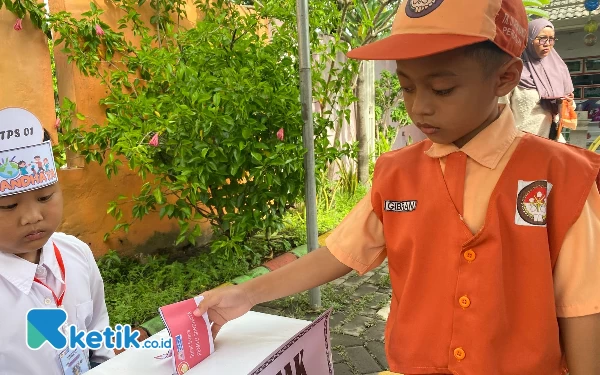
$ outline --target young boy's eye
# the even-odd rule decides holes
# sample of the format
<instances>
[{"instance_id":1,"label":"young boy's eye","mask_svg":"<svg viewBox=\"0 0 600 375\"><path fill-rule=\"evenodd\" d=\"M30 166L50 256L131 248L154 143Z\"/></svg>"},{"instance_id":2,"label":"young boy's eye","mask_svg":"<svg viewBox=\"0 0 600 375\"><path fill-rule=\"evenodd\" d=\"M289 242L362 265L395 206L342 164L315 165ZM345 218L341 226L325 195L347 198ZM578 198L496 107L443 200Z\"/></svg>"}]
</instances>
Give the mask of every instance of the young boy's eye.
<instances>
[{"instance_id":1,"label":"young boy's eye","mask_svg":"<svg viewBox=\"0 0 600 375\"><path fill-rule=\"evenodd\" d=\"M13 209L17 207L17 206L16 202L15 204L7 205L0 205L0 210L9 210Z\"/></svg>"},{"instance_id":2,"label":"young boy's eye","mask_svg":"<svg viewBox=\"0 0 600 375\"><path fill-rule=\"evenodd\" d=\"M451 89L437 90L433 90L436 95L441 96L446 96L452 93L454 89L455 88L449 88Z\"/></svg>"},{"instance_id":3,"label":"young boy's eye","mask_svg":"<svg viewBox=\"0 0 600 375\"><path fill-rule=\"evenodd\" d=\"M414 88L411 88L402 86L401 89L402 91L406 93L410 93L414 92Z\"/></svg>"},{"instance_id":4,"label":"young boy's eye","mask_svg":"<svg viewBox=\"0 0 600 375\"><path fill-rule=\"evenodd\" d=\"M43 202L45 202L51 199L54 194L53 192L52 194L38 198L38 201Z\"/></svg>"}]
</instances>

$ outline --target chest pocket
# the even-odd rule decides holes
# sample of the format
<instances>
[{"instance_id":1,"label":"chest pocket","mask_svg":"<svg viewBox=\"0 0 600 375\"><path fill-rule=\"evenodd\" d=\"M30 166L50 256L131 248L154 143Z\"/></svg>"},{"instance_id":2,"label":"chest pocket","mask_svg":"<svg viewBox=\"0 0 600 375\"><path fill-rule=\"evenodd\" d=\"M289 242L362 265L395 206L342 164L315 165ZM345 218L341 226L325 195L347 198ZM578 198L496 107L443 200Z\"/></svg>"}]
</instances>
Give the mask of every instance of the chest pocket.
<instances>
[{"instance_id":1,"label":"chest pocket","mask_svg":"<svg viewBox=\"0 0 600 375\"><path fill-rule=\"evenodd\" d=\"M78 329L87 331L87 327L91 324L93 316L93 301L92 300L76 305L76 322Z\"/></svg>"}]
</instances>

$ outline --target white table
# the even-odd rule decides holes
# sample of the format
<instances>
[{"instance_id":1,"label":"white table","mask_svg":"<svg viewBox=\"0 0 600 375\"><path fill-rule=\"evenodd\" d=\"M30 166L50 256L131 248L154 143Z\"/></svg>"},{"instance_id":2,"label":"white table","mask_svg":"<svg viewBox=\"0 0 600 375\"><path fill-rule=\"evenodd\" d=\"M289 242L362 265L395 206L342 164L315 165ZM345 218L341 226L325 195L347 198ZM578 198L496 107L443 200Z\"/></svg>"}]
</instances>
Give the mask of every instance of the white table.
<instances>
[{"instance_id":1,"label":"white table","mask_svg":"<svg viewBox=\"0 0 600 375\"><path fill-rule=\"evenodd\" d=\"M186 373L190 375L246 375L276 349L310 323L306 321L253 312L249 312L243 316L226 324L221 330L215 341L215 351L211 356ZM90 375L169 375L173 374L172 359L157 360L153 357L166 353L167 349L130 349L86 373ZM152 336L153 339L169 336L166 329Z\"/></svg>"}]
</instances>

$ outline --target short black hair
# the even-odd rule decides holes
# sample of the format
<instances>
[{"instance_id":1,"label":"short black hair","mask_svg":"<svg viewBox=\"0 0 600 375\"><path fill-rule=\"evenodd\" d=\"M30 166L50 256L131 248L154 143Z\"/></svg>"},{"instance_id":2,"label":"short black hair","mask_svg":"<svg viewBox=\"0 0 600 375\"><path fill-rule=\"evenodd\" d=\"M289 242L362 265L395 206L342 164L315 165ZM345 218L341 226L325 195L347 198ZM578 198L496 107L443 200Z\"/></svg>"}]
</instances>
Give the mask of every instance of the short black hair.
<instances>
[{"instance_id":1,"label":"short black hair","mask_svg":"<svg viewBox=\"0 0 600 375\"><path fill-rule=\"evenodd\" d=\"M476 59L482 65L485 75L493 72L501 66L512 57L491 41L490 40L478 43L464 47L463 52L466 57Z\"/></svg>"}]
</instances>

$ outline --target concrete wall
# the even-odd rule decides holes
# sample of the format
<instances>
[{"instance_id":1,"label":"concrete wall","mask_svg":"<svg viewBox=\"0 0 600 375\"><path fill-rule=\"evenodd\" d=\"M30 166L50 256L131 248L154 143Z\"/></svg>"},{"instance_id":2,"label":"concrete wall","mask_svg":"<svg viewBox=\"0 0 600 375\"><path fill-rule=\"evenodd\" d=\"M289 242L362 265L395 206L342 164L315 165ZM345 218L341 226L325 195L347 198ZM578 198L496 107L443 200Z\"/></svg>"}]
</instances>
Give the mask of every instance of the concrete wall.
<instances>
[{"instance_id":1,"label":"concrete wall","mask_svg":"<svg viewBox=\"0 0 600 375\"><path fill-rule=\"evenodd\" d=\"M563 59L591 56L596 56L600 55L600 39L595 46L589 47L585 45L583 41L586 34L582 26L581 30L575 31L559 31L555 34L559 41L556 44L555 49ZM600 36L600 33L596 32L597 36Z\"/></svg>"}]
</instances>

